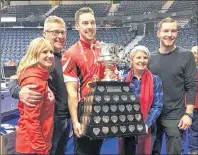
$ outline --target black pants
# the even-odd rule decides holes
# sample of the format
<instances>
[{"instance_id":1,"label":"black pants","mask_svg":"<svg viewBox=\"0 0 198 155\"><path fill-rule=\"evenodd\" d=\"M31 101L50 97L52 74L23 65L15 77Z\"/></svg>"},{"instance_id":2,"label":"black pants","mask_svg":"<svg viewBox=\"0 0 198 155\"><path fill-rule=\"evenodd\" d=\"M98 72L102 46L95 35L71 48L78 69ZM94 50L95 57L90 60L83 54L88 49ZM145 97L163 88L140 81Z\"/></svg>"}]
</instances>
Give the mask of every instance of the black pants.
<instances>
[{"instance_id":1,"label":"black pants","mask_svg":"<svg viewBox=\"0 0 198 155\"><path fill-rule=\"evenodd\" d=\"M155 155L160 155L162 144L162 140L164 132L165 133L166 139L166 146L167 154L181 154L182 150L182 138L184 131L179 129L178 126L179 120L158 120L157 124L157 128L156 139L154 143L152 154Z\"/></svg>"},{"instance_id":2,"label":"black pants","mask_svg":"<svg viewBox=\"0 0 198 155\"><path fill-rule=\"evenodd\" d=\"M91 140L87 137L84 136L80 138L77 138L74 134L74 154L77 155L100 155L100 151L103 141L104 140Z\"/></svg>"},{"instance_id":3,"label":"black pants","mask_svg":"<svg viewBox=\"0 0 198 155\"><path fill-rule=\"evenodd\" d=\"M70 128L69 121L67 119L63 120L62 120L58 117L54 117L54 127L52 141L52 146L50 150L50 154L53 155L64 155L66 150L67 143L69 138L69 134Z\"/></svg>"},{"instance_id":4,"label":"black pants","mask_svg":"<svg viewBox=\"0 0 198 155\"><path fill-rule=\"evenodd\" d=\"M128 137L124 138L124 155L135 155L136 153L137 138L138 137L133 136L132 137Z\"/></svg>"}]
</instances>

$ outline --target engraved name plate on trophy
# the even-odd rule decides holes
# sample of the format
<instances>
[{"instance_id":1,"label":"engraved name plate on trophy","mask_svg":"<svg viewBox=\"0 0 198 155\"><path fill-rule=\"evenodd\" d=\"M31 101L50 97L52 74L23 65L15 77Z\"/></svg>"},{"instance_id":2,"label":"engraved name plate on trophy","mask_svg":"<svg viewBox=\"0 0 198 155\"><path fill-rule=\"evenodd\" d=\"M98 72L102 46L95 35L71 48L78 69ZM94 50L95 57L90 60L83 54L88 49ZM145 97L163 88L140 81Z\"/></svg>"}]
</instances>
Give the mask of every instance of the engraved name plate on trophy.
<instances>
[{"instance_id":1,"label":"engraved name plate on trophy","mask_svg":"<svg viewBox=\"0 0 198 155\"><path fill-rule=\"evenodd\" d=\"M142 116L141 109L140 105L134 92L131 91L129 87L129 83L125 82L111 80L109 81L97 81L90 83L90 88L93 90L86 94L84 102L81 108L81 112L79 113L80 121L82 125L82 131L83 135L88 137L91 139L104 139L110 137L129 137L135 135L142 135L146 134L146 130L144 121Z\"/></svg>"}]
</instances>

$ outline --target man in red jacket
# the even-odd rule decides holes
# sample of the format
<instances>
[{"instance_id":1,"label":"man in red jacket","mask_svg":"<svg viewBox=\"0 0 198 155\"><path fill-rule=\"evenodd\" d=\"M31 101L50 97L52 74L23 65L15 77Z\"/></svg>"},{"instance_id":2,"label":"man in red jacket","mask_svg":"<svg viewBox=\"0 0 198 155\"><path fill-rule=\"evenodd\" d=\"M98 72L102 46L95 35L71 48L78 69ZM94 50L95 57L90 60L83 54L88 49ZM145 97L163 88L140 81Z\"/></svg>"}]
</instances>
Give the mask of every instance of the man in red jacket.
<instances>
[{"instance_id":1,"label":"man in red jacket","mask_svg":"<svg viewBox=\"0 0 198 155\"><path fill-rule=\"evenodd\" d=\"M195 154L197 155L198 153L198 91L197 89L196 100L196 101L193 113L192 125L191 126L189 129L189 136L188 134L189 142L189 153L191 154ZM193 46L191 50L192 51L194 55L197 68L197 82L198 80L198 46ZM197 83L197 87L198 89L198 85Z\"/></svg>"},{"instance_id":2,"label":"man in red jacket","mask_svg":"<svg viewBox=\"0 0 198 155\"><path fill-rule=\"evenodd\" d=\"M104 66L100 64L96 61L100 53L99 49L95 48L98 43L95 38L96 32L96 24L93 9L87 8L82 8L76 12L75 16L76 28L79 33L80 40L69 48L63 55L62 59L63 75L66 87L68 91L68 102L71 118L73 124L74 138L74 154L79 155L99 155L101 146L103 141L101 140L90 140L89 138L82 135L82 127L78 119L77 112L78 103L85 95L89 90L89 83L96 79L102 79L104 72Z\"/></svg>"}]
</instances>

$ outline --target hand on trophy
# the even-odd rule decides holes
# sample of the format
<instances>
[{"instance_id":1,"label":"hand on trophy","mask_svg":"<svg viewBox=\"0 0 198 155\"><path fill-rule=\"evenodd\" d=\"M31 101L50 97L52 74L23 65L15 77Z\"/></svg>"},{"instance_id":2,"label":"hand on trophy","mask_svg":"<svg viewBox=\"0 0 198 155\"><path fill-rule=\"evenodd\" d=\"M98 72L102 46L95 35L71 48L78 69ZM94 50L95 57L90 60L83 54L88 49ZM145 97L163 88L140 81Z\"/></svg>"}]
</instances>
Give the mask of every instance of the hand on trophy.
<instances>
[{"instance_id":1,"label":"hand on trophy","mask_svg":"<svg viewBox=\"0 0 198 155\"><path fill-rule=\"evenodd\" d=\"M112 67L114 66L110 66L110 69L109 66L106 66L104 73L104 79L101 81L118 81L119 80L119 76L116 74L114 70L116 70Z\"/></svg>"}]
</instances>

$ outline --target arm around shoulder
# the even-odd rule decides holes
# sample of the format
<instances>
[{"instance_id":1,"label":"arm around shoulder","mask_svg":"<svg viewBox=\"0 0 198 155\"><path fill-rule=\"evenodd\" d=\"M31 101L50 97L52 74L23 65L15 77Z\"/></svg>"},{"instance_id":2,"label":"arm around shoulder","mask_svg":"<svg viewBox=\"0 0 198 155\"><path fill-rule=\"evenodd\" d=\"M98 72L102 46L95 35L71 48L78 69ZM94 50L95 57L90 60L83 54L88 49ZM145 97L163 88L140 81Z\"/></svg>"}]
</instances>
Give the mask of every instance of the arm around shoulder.
<instances>
[{"instance_id":1,"label":"arm around shoulder","mask_svg":"<svg viewBox=\"0 0 198 155\"><path fill-rule=\"evenodd\" d=\"M8 86L10 93L11 94L13 98L18 99L19 99L19 93L21 89L21 86L20 88L19 83L17 79L13 79L15 80L11 80Z\"/></svg>"}]
</instances>

